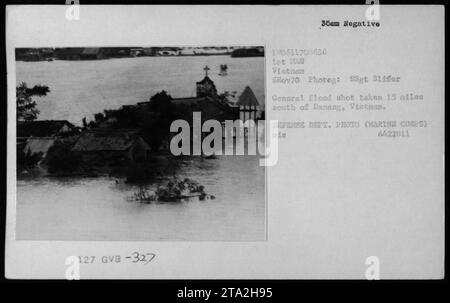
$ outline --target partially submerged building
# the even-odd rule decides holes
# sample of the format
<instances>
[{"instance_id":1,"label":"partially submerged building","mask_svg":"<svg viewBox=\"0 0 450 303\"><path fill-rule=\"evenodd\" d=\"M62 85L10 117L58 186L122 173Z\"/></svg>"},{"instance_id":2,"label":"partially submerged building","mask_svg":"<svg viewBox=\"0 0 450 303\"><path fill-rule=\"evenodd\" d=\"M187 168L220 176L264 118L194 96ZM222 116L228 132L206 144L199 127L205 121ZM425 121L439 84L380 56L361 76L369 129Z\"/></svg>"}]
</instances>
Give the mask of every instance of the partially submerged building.
<instances>
[{"instance_id":1,"label":"partially submerged building","mask_svg":"<svg viewBox=\"0 0 450 303\"><path fill-rule=\"evenodd\" d=\"M100 128L96 129L92 129L85 132L80 136L74 145L71 151L78 152L84 163L94 163L102 165L127 162L139 162L147 159L151 150L149 146L138 134L138 130L121 129Z\"/></svg>"},{"instance_id":2,"label":"partially submerged building","mask_svg":"<svg viewBox=\"0 0 450 303\"><path fill-rule=\"evenodd\" d=\"M197 112L201 113L201 117L202 121L213 119L222 122L226 120L235 120L238 116L238 108L232 107L226 103L209 96L201 96L199 97L176 98L171 101L178 107L178 109L184 113L185 117L188 122L192 121L193 113Z\"/></svg>"},{"instance_id":3,"label":"partially submerged building","mask_svg":"<svg viewBox=\"0 0 450 303\"><path fill-rule=\"evenodd\" d=\"M17 141L17 152L32 156L35 155L40 155L41 158L45 158L49 149L54 145L57 140L63 139L78 134L78 129L72 124L66 120L39 120L35 121L17 121L17 131L16 135Z\"/></svg>"},{"instance_id":4,"label":"partially submerged building","mask_svg":"<svg viewBox=\"0 0 450 303\"><path fill-rule=\"evenodd\" d=\"M40 154L41 158L45 158L49 149L53 146L56 140L58 140L58 139L54 137L40 138L36 138L30 137L24 144L23 151L25 155L29 155Z\"/></svg>"}]
</instances>

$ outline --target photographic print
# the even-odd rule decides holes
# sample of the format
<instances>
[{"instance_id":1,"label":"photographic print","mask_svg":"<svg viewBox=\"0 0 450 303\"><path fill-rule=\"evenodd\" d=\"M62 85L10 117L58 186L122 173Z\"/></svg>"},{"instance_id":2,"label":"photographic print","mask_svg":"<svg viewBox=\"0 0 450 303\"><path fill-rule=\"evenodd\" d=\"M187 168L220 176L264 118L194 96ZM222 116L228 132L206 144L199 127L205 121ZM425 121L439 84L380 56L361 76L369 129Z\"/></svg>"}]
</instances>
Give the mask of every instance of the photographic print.
<instances>
[{"instance_id":1,"label":"photographic print","mask_svg":"<svg viewBox=\"0 0 450 303\"><path fill-rule=\"evenodd\" d=\"M96 5L63 3L59 5L10 5L6 9L7 117L7 178L5 254L5 276L9 279L155 279L159 280L312 279L442 279L445 273L444 117L445 91L444 7L436 6L342 5L294 6L272 5ZM215 284L196 299L249 297L259 299L271 297L271 290L264 287L242 289ZM191 298L201 288L183 283L170 298Z\"/></svg>"},{"instance_id":2,"label":"photographic print","mask_svg":"<svg viewBox=\"0 0 450 303\"><path fill-rule=\"evenodd\" d=\"M196 152L196 139L199 143L209 135L203 122L214 121L224 128L225 121L258 121L264 119L264 46L206 46L132 47L16 48L17 164L17 206L16 239L21 240L37 240L96 241L100 240L191 241L260 241L266 238L265 168L259 164L260 156L247 154L224 154L217 150L208 153L202 150ZM178 143L177 148L184 144L184 153L173 155L171 143L178 132L170 132L173 121L186 121L190 136ZM248 136L237 136L235 130L227 140L224 132L217 147L224 150ZM194 117L198 118L203 132L196 132Z\"/></svg>"}]
</instances>

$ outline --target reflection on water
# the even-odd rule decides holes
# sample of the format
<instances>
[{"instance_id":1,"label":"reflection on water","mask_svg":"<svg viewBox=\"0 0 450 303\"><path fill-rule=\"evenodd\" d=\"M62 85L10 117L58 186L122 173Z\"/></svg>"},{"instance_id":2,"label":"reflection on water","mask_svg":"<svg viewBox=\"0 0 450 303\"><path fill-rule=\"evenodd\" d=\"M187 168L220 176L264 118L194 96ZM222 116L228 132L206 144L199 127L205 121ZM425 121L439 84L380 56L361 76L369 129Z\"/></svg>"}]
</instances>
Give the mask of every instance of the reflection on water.
<instances>
[{"instance_id":1,"label":"reflection on water","mask_svg":"<svg viewBox=\"0 0 450 303\"><path fill-rule=\"evenodd\" d=\"M121 180L107 177L95 178L49 178L18 180L17 203L17 239L52 240L265 240L265 213L264 168L259 166L257 157L245 156L219 156L215 159L193 158L182 163L178 176L195 179L205 186L207 192L214 195L217 199L204 201L194 200L189 202L144 204L133 202L127 202L127 198L137 190L136 186L126 184ZM153 189L155 184L147 187Z\"/></svg>"},{"instance_id":2,"label":"reflection on water","mask_svg":"<svg viewBox=\"0 0 450 303\"><path fill-rule=\"evenodd\" d=\"M259 158L248 156L219 156L215 159L193 158L182 162L177 174L181 178L188 177L204 185L207 193L216 196L215 200L144 204L128 202L127 198L133 195L138 188L110 177L88 178L48 178L35 176L19 179L17 183L17 224L16 235L18 239L49 240L256 240L265 240L265 192L264 167L259 167ZM38 101L38 108L41 112L39 119L66 119L79 126L84 115L91 120L93 115L106 109L115 109L125 104L135 104L164 89L174 97L186 97L195 95L195 83L204 77L203 67L207 65L211 67L210 75L219 92L227 91L240 93L249 84L260 102L264 103L264 58L232 58L228 56L203 56L199 57L149 57L88 61L17 62L17 82L25 81L30 86L38 84L48 85L52 93ZM220 64L228 64L228 77L219 77ZM147 188L154 189L155 183Z\"/></svg>"}]
</instances>

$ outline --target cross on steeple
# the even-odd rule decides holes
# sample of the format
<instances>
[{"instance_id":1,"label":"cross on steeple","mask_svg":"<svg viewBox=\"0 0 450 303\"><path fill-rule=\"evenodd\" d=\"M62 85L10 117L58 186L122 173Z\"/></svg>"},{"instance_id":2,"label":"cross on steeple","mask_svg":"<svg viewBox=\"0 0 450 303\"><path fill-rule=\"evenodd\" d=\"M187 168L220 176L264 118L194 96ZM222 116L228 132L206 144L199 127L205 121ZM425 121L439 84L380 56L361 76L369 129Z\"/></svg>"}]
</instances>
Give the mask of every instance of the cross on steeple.
<instances>
[{"instance_id":1,"label":"cross on steeple","mask_svg":"<svg viewBox=\"0 0 450 303\"><path fill-rule=\"evenodd\" d=\"M211 69L206 65L204 68L205 73L205 77L209 76L208 75L208 71Z\"/></svg>"},{"instance_id":2,"label":"cross on steeple","mask_svg":"<svg viewBox=\"0 0 450 303\"><path fill-rule=\"evenodd\" d=\"M217 98L217 91L213 81L208 77L208 71L211 69L206 65L203 69L205 72L205 76L201 81L197 82L196 81L196 85L197 97L201 97L208 96L215 98Z\"/></svg>"}]
</instances>

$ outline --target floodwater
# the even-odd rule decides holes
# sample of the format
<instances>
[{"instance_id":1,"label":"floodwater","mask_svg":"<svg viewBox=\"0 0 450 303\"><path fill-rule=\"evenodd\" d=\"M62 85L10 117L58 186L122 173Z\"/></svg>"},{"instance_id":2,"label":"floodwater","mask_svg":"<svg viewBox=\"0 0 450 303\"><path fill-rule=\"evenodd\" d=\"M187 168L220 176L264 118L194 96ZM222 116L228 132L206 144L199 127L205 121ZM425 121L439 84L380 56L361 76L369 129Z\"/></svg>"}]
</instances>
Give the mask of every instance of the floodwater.
<instances>
[{"instance_id":1,"label":"floodwater","mask_svg":"<svg viewBox=\"0 0 450 303\"><path fill-rule=\"evenodd\" d=\"M259 165L259 158L255 156L218 156L214 159L191 158L183 161L176 174L181 178L188 177L204 185L206 192L216 198L203 201L196 200L177 203L159 203L145 204L127 201L139 187L125 184L124 180L107 177L89 178L75 177L59 178L37 177L18 178L17 183L17 215L16 238L22 240L113 240L232 241L260 241L266 238L265 169ZM88 61L17 62L17 82L25 81L30 87L37 84L49 85L51 93L38 101L38 108L41 112L39 119L65 119L79 125L83 117L91 118L95 113L148 99L155 93L164 89L174 97L195 96L195 82L201 80L205 74L202 68L206 65L210 66L209 76L214 81L219 92L227 91L240 93L246 85L250 86L260 102L264 103L264 58L231 58L227 56L206 56L202 57L149 57ZM224 77L217 76L220 64L227 64L229 73ZM149 184L148 189L154 189L157 184Z\"/></svg>"},{"instance_id":2,"label":"floodwater","mask_svg":"<svg viewBox=\"0 0 450 303\"><path fill-rule=\"evenodd\" d=\"M226 91L241 93L248 84L251 88L260 103L264 103L264 57L244 58L232 58L228 56L196 56L178 57L144 57L86 61L67 61L57 60L50 62L45 61L35 62L16 62L16 83L25 82L31 87L38 84L47 85L51 91L45 98L37 98L40 120L64 119L81 126L83 117L92 120L95 113L102 112L106 109L118 109L122 105L136 104L137 102L148 101L151 96L163 90L167 91L172 97L193 97L196 93L196 82L202 80L205 73L203 69L207 64L210 69L208 76L213 80L219 93ZM220 64L228 64L228 76L219 76Z\"/></svg>"}]
</instances>

